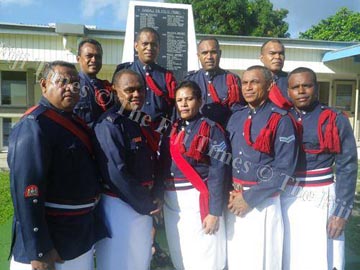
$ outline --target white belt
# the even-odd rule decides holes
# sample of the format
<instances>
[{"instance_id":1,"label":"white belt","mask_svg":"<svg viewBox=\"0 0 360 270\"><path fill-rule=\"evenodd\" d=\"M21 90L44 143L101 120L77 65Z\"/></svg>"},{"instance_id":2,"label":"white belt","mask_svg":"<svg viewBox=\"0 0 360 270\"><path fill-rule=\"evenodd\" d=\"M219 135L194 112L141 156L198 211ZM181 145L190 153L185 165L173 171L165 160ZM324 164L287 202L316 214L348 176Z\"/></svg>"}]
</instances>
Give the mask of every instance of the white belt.
<instances>
[{"instance_id":1,"label":"white belt","mask_svg":"<svg viewBox=\"0 0 360 270\"><path fill-rule=\"evenodd\" d=\"M73 210L82 209L86 208L95 207L96 203L96 202L85 204L77 205L59 204L55 203L45 202L45 206L48 207L60 209L64 209Z\"/></svg>"}]
</instances>

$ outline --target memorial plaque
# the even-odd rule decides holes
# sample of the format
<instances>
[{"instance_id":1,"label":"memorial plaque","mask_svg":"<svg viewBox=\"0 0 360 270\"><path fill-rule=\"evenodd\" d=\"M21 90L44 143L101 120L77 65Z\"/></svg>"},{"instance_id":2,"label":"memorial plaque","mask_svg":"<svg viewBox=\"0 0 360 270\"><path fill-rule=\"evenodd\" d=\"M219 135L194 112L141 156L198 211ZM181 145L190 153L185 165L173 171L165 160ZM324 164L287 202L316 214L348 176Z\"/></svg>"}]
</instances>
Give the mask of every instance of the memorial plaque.
<instances>
[{"instance_id":1,"label":"memorial plaque","mask_svg":"<svg viewBox=\"0 0 360 270\"><path fill-rule=\"evenodd\" d=\"M160 43L160 53L157 60L158 64L172 71L177 79L177 80L181 80L187 72L188 68L187 62L188 60L188 9L167 8L163 7L139 6L135 6L134 27L135 37L138 31L138 30L144 27L150 27L155 29L159 33L161 38ZM136 52L134 52L136 58Z\"/></svg>"}]
</instances>

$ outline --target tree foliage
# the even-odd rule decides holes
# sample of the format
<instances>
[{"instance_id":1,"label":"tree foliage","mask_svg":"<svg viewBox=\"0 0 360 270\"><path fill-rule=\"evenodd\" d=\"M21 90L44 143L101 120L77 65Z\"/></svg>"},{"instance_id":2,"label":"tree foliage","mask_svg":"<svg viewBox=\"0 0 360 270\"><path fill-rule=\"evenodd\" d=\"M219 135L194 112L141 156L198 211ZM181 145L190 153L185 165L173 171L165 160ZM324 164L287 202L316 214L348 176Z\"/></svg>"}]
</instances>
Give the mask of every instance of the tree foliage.
<instances>
[{"instance_id":1,"label":"tree foliage","mask_svg":"<svg viewBox=\"0 0 360 270\"><path fill-rule=\"evenodd\" d=\"M206 34L240 35L251 36L278 37L289 37L288 31L288 24L284 21L289 11L285 9L273 10L273 6L270 0L183 0L169 0L165 2L191 4L193 9L196 32Z\"/></svg>"},{"instance_id":2,"label":"tree foliage","mask_svg":"<svg viewBox=\"0 0 360 270\"><path fill-rule=\"evenodd\" d=\"M354 12L346 8L341 8L335 15L331 16L326 19L322 20L318 25L313 26L305 32L299 34L299 37L303 39L329 40L332 41L360 41L360 12Z\"/></svg>"}]
</instances>

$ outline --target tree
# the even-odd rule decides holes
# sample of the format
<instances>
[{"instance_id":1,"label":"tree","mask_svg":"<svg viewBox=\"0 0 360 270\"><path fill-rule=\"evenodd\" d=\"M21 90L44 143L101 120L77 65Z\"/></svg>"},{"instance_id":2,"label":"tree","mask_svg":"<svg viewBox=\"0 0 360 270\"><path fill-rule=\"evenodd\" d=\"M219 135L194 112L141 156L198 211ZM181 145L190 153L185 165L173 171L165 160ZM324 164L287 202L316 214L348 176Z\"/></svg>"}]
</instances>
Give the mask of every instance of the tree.
<instances>
[{"instance_id":1,"label":"tree","mask_svg":"<svg viewBox=\"0 0 360 270\"><path fill-rule=\"evenodd\" d=\"M335 41L360 41L360 12L354 12L344 7L340 9L335 15L331 16L304 32L299 34L299 38L306 39L328 40Z\"/></svg>"},{"instance_id":2,"label":"tree","mask_svg":"<svg viewBox=\"0 0 360 270\"><path fill-rule=\"evenodd\" d=\"M280 37L289 37L288 31L288 24L284 20L289 12L285 9L273 10L273 6L269 0L189 0L169 0L165 2L191 4L193 9L196 32L206 34L240 35L251 36Z\"/></svg>"},{"instance_id":3,"label":"tree","mask_svg":"<svg viewBox=\"0 0 360 270\"><path fill-rule=\"evenodd\" d=\"M283 9L277 10L273 10L273 4L268 0L255 0L250 2L250 6L252 10L252 14L253 14L252 18L254 21L256 27L248 34L254 36L277 37L290 37L290 33L287 33L288 28L288 24L284 20L287 16L289 10Z\"/></svg>"}]
</instances>

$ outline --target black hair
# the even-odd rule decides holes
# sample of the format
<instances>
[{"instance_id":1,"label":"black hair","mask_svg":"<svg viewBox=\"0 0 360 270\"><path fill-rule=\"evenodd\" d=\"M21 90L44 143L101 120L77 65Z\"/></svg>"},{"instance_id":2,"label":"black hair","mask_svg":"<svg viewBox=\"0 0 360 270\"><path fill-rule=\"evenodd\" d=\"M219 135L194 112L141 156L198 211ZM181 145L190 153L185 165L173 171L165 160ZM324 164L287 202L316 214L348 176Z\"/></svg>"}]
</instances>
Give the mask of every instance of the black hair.
<instances>
[{"instance_id":1,"label":"black hair","mask_svg":"<svg viewBox=\"0 0 360 270\"><path fill-rule=\"evenodd\" d=\"M278 39L271 39L267 41L262 44L261 49L261 53L263 53L264 48L267 44L273 42L271 43L276 43L280 44L283 48L284 52L285 51L285 47L283 43Z\"/></svg>"},{"instance_id":2,"label":"black hair","mask_svg":"<svg viewBox=\"0 0 360 270\"><path fill-rule=\"evenodd\" d=\"M299 67L295 69L288 74L288 79L289 79L291 75L301 73L310 73L312 77L314 84L315 85L317 85L317 76L316 74L312 69L304 67Z\"/></svg>"},{"instance_id":3,"label":"black hair","mask_svg":"<svg viewBox=\"0 0 360 270\"><path fill-rule=\"evenodd\" d=\"M217 49L217 50L221 50L220 49L219 41L214 37L209 37L209 36L207 37L203 37L199 42L197 48L199 48L199 46L200 46L202 42L207 41L215 41Z\"/></svg>"},{"instance_id":4,"label":"black hair","mask_svg":"<svg viewBox=\"0 0 360 270\"><path fill-rule=\"evenodd\" d=\"M140 29L137 34L135 38L135 41L138 42L140 38L140 35L143 33L150 33L154 34L157 38L158 43L160 44L160 35L154 28L148 27L144 27Z\"/></svg>"},{"instance_id":5,"label":"black hair","mask_svg":"<svg viewBox=\"0 0 360 270\"><path fill-rule=\"evenodd\" d=\"M81 54L81 50L83 46L87 43L88 43L92 44L96 46L100 52L101 55L103 55L103 51L102 46L98 41L94 39L88 39L90 38L86 39L85 39L80 42L78 46L78 50L77 55L80 56Z\"/></svg>"},{"instance_id":6,"label":"black hair","mask_svg":"<svg viewBox=\"0 0 360 270\"><path fill-rule=\"evenodd\" d=\"M58 66L67 67L73 69L77 72L77 70L74 64L64 61L59 60L55 61L46 63L42 73L40 79L48 79L49 76L52 75L53 72L55 67Z\"/></svg>"},{"instance_id":7,"label":"black hair","mask_svg":"<svg viewBox=\"0 0 360 270\"><path fill-rule=\"evenodd\" d=\"M122 69L114 74L112 82L113 85L116 85L117 81L124 75L126 74L131 75L133 75L137 77L143 88L145 85L142 76L138 73L132 70L128 69Z\"/></svg>"},{"instance_id":8,"label":"black hair","mask_svg":"<svg viewBox=\"0 0 360 270\"><path fill-rule=\"evenodd\" d=\"M267 83L271 83L273 79L271 71L267 68L263 66L257 65L253 65L255 66L251 66L246 69L246 71L256 70L260 70L263 74L265 78L265 80Z\"/></svg>"},{"instance_id":9,"label":"black hair","mask_svg":"<svg viewBox=\"0 0 360 270\"><path fill-rule=\"evenodd\" d=\"M292 75L300 73L309 73L311 75L314 86L315 92L317 95L318 91L318 87L317 76L315 72L312 69L304 67L298 67L290 72L287 77L289 81L289 79Z\"/></svg>"},{"instance_id":10,"label":"black hair","mask_svg":"<svg viewBox=\"0 0 360 270\"><path fill-rule=\"evenodd\" d=\"M175 95L176 97L176 92L181 88L188 88L192 89L192 91L197 100L201 100L202 98L202 94L201 90L199 86L196 82L187 80L183 81L175 88Z\"/></svg>"}]
</instances>

